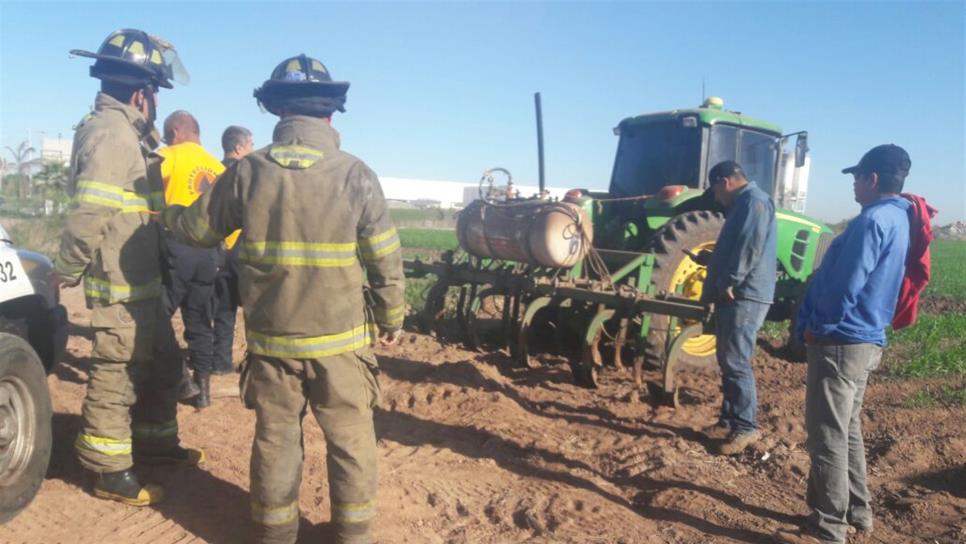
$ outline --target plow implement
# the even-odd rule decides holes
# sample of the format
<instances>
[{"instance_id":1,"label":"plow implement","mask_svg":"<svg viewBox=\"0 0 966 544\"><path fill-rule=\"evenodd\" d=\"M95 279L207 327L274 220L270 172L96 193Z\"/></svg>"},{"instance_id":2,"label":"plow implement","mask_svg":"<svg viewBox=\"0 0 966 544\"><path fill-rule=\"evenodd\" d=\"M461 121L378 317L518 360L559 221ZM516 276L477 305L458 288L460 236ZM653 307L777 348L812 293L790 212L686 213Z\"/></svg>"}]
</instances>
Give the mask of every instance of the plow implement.
<instances>
[{"instance_id":1,"label":"plow implement","mask_svg":"<svg viewBox=\"0 0 966 544\"><path fill-rule=\"evenodd\" d=\"M704 332L712 312L710 305L673 294L651 292L650 279L654 258L648 254L610 250L596 250L601 265L615 267L606 279L583 276L581 264L569 269L554 269L520 263L470 258L454 263L454 252L446 252L438 262L405 261L407 277L420 278L433 274L438 280L428 291L424 308L416 320L422 331L442 333L442 326L450 316L456 321L464 345L477 351L489 345L507 349L516 364L527 367L535 365L532 346L550 346L554 352L576 351L580 355L568 357L575 384L596 388L598 371L606 364L602 344L606 343L611 365L620 371L626 367L622 359L628 354L633 362L633 378L636 385L641 386L642 367L646 363L662 368L663 401L676 402L676 376L685 366L677 364L683 342ZM645 361L644 340L649 336L651 315L669 316L671 327L661 361Z\"/></svg>"}]
</instances>

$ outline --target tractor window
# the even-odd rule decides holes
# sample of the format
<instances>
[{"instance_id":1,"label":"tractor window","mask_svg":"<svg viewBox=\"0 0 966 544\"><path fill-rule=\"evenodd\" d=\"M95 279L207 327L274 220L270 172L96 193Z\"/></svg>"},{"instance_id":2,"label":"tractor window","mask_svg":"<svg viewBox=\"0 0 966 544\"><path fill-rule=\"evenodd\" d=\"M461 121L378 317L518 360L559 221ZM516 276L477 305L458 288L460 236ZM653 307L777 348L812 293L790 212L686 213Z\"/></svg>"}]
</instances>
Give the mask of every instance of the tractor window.
<instances>
[{"instance_id":1,"label":"tractor window","mask_svg":"<svg viewBox=\"0 0 966 544\"><path fill-rule=\"evenodd\" d=\"M738 136L738 130L736 127L727 125L715 125L712 129L709 154L708 165L709 170L722 161L731 160L738 160L736 152Z\"/></svg>"},{"instance_id":2,"label":"tractor window","mask_svg":"<svg viewBox=\"0 0 966 544\"><path fill-rule=\"evenodd\" d=\"M709 169L720 162L727 160L736 160L744 169L748 179L755 182L765 192L771 196L774 181L776 153L775 146L777 138L771 135L727 125L716 125L712 127L708 164Z\"/></svg>"},{"instance_id":3,"label":"tractor window","mask_svg":"<svg viewBox=\"0 0 966 544\"><path fill-rule=\"evenodd\" d=\"M698 187L701 140L701 130L696 127L684 127L680 121L640 125L623 125L612 177L610 192L615 196L633 196L656 193L662 188L669 185L684 185Z\"/></svg>"},{"instance_id":4,"label":"tractor window","mask_svg":"<svg viewBox=\"0 0 966 544\"><path fill-rule=\"evenodd\" d=\"M755 182L766 194L771 195L774 181L776 152L775 147L776 137L747 130L743 130L741 135L738 161L744 169L748 179Z\"/></svg>"}]
</instances>

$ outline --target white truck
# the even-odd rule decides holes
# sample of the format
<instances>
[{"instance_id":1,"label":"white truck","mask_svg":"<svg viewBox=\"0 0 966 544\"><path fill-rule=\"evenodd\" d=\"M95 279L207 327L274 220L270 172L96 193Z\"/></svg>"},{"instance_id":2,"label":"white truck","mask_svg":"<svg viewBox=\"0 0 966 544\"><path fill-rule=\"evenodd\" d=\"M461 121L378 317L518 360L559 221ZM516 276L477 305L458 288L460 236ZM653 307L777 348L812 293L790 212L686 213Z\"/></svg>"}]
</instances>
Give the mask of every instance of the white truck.
<instances>
[{"instance_id":1,"label":"white truck","mask_svg":"<svg viewBox=\"0 0 966 544\"><path fill-rule=\"evenodd\" d=\"M51 453L52 441L51 419L52 411L46 376L63 354L67 339L67 314L59 299L57 284L53 280L53 265L43 254L15 248L6 230L0 225L0 524L10 520L32 501L45 477Z\"/></svg>"}]
</instances>

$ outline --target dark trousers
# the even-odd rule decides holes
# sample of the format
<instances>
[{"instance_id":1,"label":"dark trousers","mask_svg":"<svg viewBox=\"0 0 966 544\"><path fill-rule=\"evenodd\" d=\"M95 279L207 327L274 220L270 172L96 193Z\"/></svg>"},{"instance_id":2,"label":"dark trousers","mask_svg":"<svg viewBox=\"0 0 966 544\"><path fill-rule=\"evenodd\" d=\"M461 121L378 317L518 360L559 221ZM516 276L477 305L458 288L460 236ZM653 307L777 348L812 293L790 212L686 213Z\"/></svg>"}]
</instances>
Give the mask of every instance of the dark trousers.
<instances>
[{"instance_id":1,"label":"dark trousers","mask_svg":"<svg viewBox=\"0 0 966 544\"><path fill-rule=\"evenodd\" d=\"M189 366L197 373L211 373L213 369L213 311L212 304L217 266L217 251L213 249L191 247L170 238L166 239L168 272L165 276L164 304L169 318L180 307L185 328L184 339L188 343L189 357Z\"/></svg>"},{"instance_id":2,"label":"dark trousers","mask_svg":"<svg viewBox=\"0 0 966 544\"><path fill-rule=\"evenodd\" d=\"M230 371L234 369L232 358L232 349L236 316L239 303L238 280L239 276L238 243L224 255L223 262L219 268L215 281L214 290L214 371Z\"/></svg>"},{"instance_id":3,"label":"dark trousers","mask_svg":"<svg viewBox=\"0 0 966 544\"><path fill-rule=\"evenodd\" d=\"M728 426L732 431L741 433L751 432L757 429L757 389L751 363L758 331L762 325L770 305L746 300L738 300L733 302L719 304L716 309L715 322L717 340L716 345L717 360L721 371L723 396L718 423Z\"/></svg>"}]
</instances>

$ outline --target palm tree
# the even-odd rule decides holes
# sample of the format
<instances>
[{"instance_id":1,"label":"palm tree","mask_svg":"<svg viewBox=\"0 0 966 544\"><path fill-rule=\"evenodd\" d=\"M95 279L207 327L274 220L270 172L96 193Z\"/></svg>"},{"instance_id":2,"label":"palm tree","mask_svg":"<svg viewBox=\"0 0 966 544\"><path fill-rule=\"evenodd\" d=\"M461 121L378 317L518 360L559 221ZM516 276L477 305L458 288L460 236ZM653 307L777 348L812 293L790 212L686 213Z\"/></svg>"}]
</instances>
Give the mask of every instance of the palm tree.
<instances>
[{"instance_id":1,"label":"palm tree","mask_svg":"<svg viewBox=\"0 0 966 544\"><path fill-rule=\"evenodd\" d=\"M36 152L36 149L29 145L27 141L23 141L15 149L9 146L5 146L13 158L12 163L21 183L18 189L18 197L25 198L31 190L32 180L32 171L41 166L43 162L41 158L37 157L31 158Z\"/></svg>"},{"instance_id":2,"label":"palm tree","mask_svg":"<svg viewBox=\"0 0 966 544\"><path fill-rule=\"evenodd\" d=\"M48 191L54 191L57 193L65 193L68 179L68 170L66 165L61 162L55 161L45 161L42 168L34 177L41 190L43 196L46 198Z\"/></svg>"}]
</instances>

